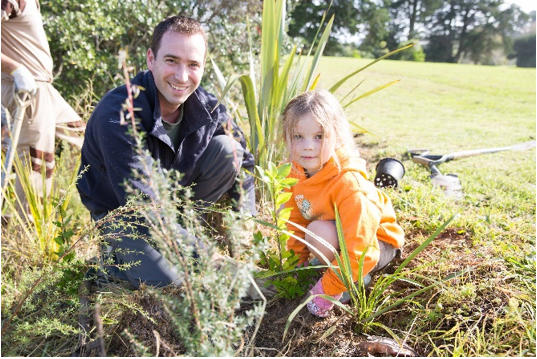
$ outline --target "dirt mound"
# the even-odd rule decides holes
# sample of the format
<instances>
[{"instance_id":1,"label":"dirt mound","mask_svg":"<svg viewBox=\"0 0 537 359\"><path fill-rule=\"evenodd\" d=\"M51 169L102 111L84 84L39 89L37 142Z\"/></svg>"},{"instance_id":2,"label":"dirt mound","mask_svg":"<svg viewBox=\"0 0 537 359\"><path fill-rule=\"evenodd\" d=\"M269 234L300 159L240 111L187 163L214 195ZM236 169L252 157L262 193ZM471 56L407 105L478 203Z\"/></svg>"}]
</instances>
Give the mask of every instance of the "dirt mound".
<instances>
[{"instance_id":1,"label":"dirt mound","mask_svg":"<svg viewBox=\"0 0 537 359\"><path fill-rule=\"evenodd\" d=\"M286 323L290 315L300 303L298 300L294 301L279 299L269 303L258 333L250 348L240 355L253 356L279 356L296 357L329 356L333 357L338 356L346 357L351 356L363 356L368 354L362 348L361 344L365 338L356 334L353 329L353 319L348 315L343 313L339 308L335 308L328 318L316 318L303 308L290 325L287 335L283 338ZM251 331L245 335L251 335Z\"/></svg>"}]
</instances>

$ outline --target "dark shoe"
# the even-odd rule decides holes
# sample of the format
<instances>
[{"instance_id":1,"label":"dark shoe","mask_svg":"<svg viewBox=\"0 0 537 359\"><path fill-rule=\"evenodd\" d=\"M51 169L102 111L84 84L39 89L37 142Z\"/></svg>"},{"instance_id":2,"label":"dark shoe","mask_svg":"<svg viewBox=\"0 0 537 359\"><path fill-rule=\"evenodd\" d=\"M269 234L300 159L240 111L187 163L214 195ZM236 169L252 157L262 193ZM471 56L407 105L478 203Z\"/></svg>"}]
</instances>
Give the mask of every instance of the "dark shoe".
<instances>
[{"instance_id":1,"label":"dark shoe","mask_svg":"<svg viewBox=\"0 0 537 359\"><path fill-rule=\"evenodd\" d=\"M343 292L343 294L340 300L339 301L344 304L346 304L350 302L350 296L348 292ZM372 278L370 274L367 274L363 279L364 286L367 288L371 283Z\"/></svg>"}]
</instances>

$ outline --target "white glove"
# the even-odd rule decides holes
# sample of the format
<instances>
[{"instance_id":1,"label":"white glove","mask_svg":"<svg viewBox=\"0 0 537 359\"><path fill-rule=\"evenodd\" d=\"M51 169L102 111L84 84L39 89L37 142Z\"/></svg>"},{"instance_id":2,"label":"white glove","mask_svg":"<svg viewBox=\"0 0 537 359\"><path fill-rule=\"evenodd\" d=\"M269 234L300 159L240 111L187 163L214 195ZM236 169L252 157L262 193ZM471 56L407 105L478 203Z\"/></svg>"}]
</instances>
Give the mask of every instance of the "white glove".
<instances>
[{"instance_id":1,"label":"white glove","mask_svg":"<svg viewBox=\"0 0 537 359\"><path fill-rule=\"evenodd\" d=\"M22 92L26 92L33 95L37 92L37 87L36 82L33 76L27 68L23 64L21 66L12 72L11 71L11 75L14 78L15 92L19 93Z\"/></svg>"}]
</instances>

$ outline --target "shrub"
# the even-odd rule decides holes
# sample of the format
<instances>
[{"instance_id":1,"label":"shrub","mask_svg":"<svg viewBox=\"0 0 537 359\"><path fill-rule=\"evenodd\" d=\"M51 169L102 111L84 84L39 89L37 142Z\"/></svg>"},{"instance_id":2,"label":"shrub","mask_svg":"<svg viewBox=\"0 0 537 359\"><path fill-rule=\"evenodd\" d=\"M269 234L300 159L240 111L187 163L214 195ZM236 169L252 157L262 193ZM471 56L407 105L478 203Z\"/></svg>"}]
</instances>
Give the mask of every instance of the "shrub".
<instances>
[{"instance_id":1,"label":"shrub","mask_svg":"<svg viewBox=\"0 0 537 359\"><path fill-rule=\"evenodd\" d=\"M513 48L516 54L516 63L517 67L536 67L536 34L534 33L519 38L515 40Z\"/></svg>"},{"instance_id":2,"label":"shrub","mask_svg":"<svg viewBox=\"0 0 537 359\"><path fill-rule=\"evenodd\" d=\"M414 46L406 51L403 51L393 55L392 59L396 60L411 61L420 62L424 62L426 57L425 53L422 47L419 43L419 39L413 39L399 44L400 47L404 47L409 45L414 44Z\"/></svg>"},{"instance_id":3,"label":"shrub","mask_svg":"<svg viewBox=\"0 0 537 359\"><path fill-rule=\"evenodd\" d=\"M245 240L240 236L251 235L245 227L249 218L247 214L242 212L224 211L224 226L228 231L228 240L232 243L234 258L220 256L216 243L201 225L195 203L189 200L192 194L192 190L177 185L179 173L161 169L156 161L152 160L151 154L143 147L143 135L132 130L136 151L140 160L140 168L134 174L144 188L148 188L157 195L151 198L141 195L126 182L126 191L130 194L129 205L132 210L127 214L129 222L136 221L148 229L149 240L181 275L180 290L176 292L151 291L173 321L173 329L178 335L186 356L229 356L234 355L242 339L243 331L264 314L264 303L255 304L251 310L239 312L241 298L246 296L252 286L256 286L252 274L254 270L254 262L259 259L257 255L245 255ZM183 233L178 230L178 220L188 233ZM143 348L133 337L129 339L138 347ZM106 302L106 293L101 293L100 298ZM114 231L121 230L119 226Z\"/></svg>"}]
</instances>

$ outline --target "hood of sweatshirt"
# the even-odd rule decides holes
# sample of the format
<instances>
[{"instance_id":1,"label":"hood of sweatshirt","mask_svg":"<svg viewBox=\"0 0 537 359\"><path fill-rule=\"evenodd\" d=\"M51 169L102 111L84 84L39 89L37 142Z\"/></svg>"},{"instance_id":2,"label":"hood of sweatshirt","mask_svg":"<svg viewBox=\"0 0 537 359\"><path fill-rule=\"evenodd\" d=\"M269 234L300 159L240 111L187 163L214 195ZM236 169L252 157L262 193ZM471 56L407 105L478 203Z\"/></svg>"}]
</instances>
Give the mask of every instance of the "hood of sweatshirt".
<instances>
[{"instance_id":1,"label":"hood of sweatshirt","mask_svg":"<svg viewBox=\"0 0 537 359\"><path fill-rule=\"evenodd\" d=\"M346 172L359 172L366 180L369 177L367 172L365 160L357 156L350 156L337 151L336 155L339 161L340 165L339 167L333 155L326 164L316 174L309 178L308 179L305 173L304 168L293 161L293 168L291 174L291 176L300 180L301 181L309 181L317 183L321 183L325 181L329 181L338 176Z\"/></svg>"}]
</instances>

